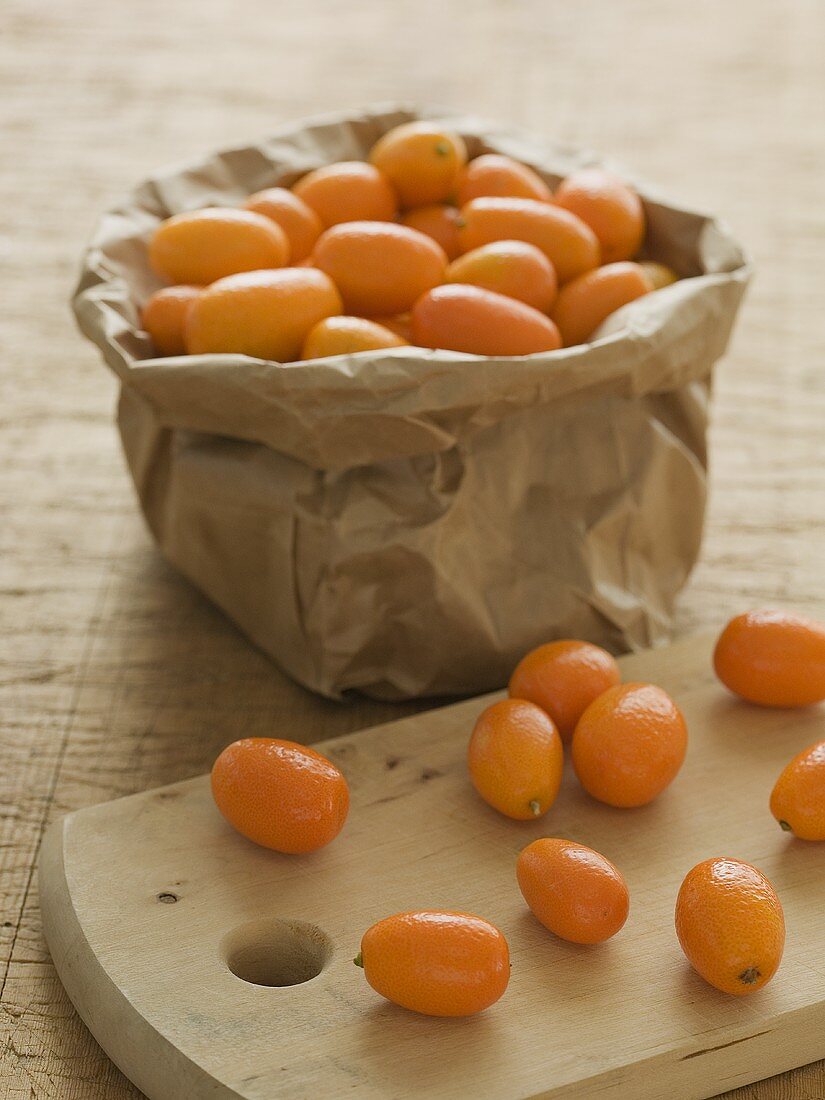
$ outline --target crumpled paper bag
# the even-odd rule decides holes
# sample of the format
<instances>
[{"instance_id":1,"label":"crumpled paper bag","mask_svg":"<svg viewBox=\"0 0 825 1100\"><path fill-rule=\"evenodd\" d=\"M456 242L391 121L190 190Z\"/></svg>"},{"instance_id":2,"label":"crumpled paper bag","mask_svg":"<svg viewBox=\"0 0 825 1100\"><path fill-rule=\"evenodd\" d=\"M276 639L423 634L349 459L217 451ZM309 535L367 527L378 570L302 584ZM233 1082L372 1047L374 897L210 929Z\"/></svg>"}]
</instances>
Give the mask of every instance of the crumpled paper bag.
<instances>
[{"instance_id":1,"label":"crumpled paper bag","mask_svg":"<svg viewBox=\"0 0 825 1100\"><path fill-rule=\"evenodd\" d=\"M173 213L210 204L236 205L257 189L291 182L315 166L341 159L362 159L385 130L416 117L442 118L466 137L470 155L501 151L533 165L552 186L575 167L605 163L593 155L519 138L469 116L390 106L310 121L281 130L258 145L239 148L151 177L102 220L86 253L73 305L80 326L122 381L118 420L126 456L146 519L165 556L301 684L334 698L353 688L382 699L476 692L502 686L517 660L533 645L558 637L588 638L616 652L653 644L667 637L675 599L699 552L706 492L706 432L711 368L724 351L751 271L741 248L721 223L668 202L637 180L649 219L644 255L669 264L687 279L630 304L609 318L592 344L529 357L492 359L409 347L295 364L269 363L234 354L158 359L139 323L139 307L159 284L147 263L147 241L158 222Z\"/></svg>"}]
</instances>

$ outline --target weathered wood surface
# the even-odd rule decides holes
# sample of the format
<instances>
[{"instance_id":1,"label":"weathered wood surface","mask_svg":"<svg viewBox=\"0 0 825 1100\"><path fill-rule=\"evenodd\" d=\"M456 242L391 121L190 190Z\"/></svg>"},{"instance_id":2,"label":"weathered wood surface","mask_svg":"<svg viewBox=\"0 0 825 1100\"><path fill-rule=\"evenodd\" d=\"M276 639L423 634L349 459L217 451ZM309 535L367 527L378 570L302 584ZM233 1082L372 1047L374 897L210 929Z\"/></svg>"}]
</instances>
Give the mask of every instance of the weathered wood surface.
<instances>
[{"instance_id":1,"label":"weathered wood surface","mask_svg":"<svg viewBox=\"0 0 825 1100\"><path fill-rule=\"evenodd\" d=\"M819 1L620 0L560 5L535 0L459 3L308 0L299 5L149 0L136 7L121 0L5 0L0 8L0 365L0 587L3 596L0 623L0 976L3 1032L2 1093L10 1098L120 1099L139 1095L96 1047L61 990L43 946L33 872L44 825L66 811L203 772L221 746L241 734L312 730L318 739L401 715L410 709L360 701L344 708L314 699L292 685L159 559L139 520L112 426L114 383L74 330L66 304L82 245L98 213L149 168L259 135L282 121L338 106L391 98L440 102L611 153L682 200L726 216L750 248L759 268L729 357L718 374L713 432L713 493L703 558L681 603L680 632L716 626L732 611L764 602L824 613L825 497L822 426L825 409L825 316L822 305L825 215L820 193L825 164L822 111L825 10ZM739 1100L801 1100L825 1095L825 1067L821 1064L736 1092Z\"/></svg>"}]
</instances>

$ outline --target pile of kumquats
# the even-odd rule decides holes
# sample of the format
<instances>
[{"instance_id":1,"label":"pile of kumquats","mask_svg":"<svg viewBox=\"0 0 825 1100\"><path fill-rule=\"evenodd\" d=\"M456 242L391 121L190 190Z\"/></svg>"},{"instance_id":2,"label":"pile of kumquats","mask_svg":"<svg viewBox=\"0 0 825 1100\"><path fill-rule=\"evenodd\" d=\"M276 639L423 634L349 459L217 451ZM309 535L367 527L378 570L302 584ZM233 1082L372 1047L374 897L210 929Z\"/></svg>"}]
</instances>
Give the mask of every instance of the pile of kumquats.
<instances>
[{"instance_id":1,"label":"pile of kumquats","mask_svg":"<svg viewBox=\"0 0 825 1100\"><path fill-rule=\"evenodd\" d=\"M410 346L489 356L520 356L585 343L611 313L641 296L676 281L676 273L658 262L634 262L645 237L645 212L638 194L618 177L598 169L577 170L552 191L532 168L503 154L484 154L469 161L462 137L430 122L413 122L391 129L371 149L368 162L348 161L321 167L298 179L291 188L274 187L249 196L242 208L212 207L178 214L159 224L149 243L149 261L157 275L170 284L146 301L141 320L160 356L230 352L283 362Z\"/></svg>"},{"instance_id":2,"label":"pile of kumquats","mask_svg":"<svg viewBox=\"0 0 825 1100\"><path fill-rule=\"evenodd\" d=\"M658 797L675 780L686 754L688 729L677 705L659 686L622 682L614 657L599 647L582 641L555 641L527 653L511 675L508 696L481 712L470 737L467 757L470 780L482 799L509 818L530 820L545 815L559 794L565 749L569 751L577 778L590 796L613 807L639 807ZM377 993L406 1008L434 1016L468 1016L491 1005L504 993L510 974L508 943L502 932L483 918L469 913L426 910L390 915L365 931L356 961ZM303 854L329 844L343 828L350 804L346 777L325 756L291 741L253 737L230 744L216 760L211 787L220 812L241 834L258 844L284 853ZM685 877L675 902L676 934L689 961L706 982L734 996L752 993L768 983L780 965L785 936L783 908L769 880L755 867L728 856L698 863ZM755 611L733 618L719 637L713 657L717 675L730 690L749 701L767 707L805 707L825 700L825 624L780 611ZM515 878L528 907L549 933L580 945L602 942L619 932L629 915L629 892L621 871L604 856L575 840L548 837L531 842L517 857ZM770 796L770 809L780 826L802 840L825 841L825 740L801 751L781 772Z\"/></svg>"}]
</instances>

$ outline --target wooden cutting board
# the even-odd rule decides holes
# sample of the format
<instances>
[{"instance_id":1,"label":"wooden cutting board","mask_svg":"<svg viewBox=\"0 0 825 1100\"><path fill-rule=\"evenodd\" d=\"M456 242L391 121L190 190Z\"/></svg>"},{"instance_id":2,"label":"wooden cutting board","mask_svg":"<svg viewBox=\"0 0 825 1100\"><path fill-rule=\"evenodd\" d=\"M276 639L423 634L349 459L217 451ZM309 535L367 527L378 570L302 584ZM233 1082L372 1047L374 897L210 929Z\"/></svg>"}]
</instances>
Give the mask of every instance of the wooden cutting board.
<instances>
[{"instance_id":1,"label":"wooden cutting board","mask_svg":"<svg viewBox=\"0 0 825 1100\"><path fill-rule=\"evenodd\" d=\"M462 1098L703 1098L825 1056L825 846L797 841L780 831L766 804L775 777L792 754L825 735L825 711L766 711L735 700L713 679L709 638L622 659L624 677L656 681L672 693L685 713L691 737L686 765L671 789L649 807L626 812L598 804L580 790L569 767L557 803L540 822L516 824L480 802L468 783L463 755L475 717L492 697L468 701L324 743L319 747L347 773L353 803L346 829L329 848L307 857L285 857L256 847L232 831L214 808L206 776L80 811L54 824L43 845L40 880L44 927L57 970L83 1019L112 1059L153 1100L197 1098ZM413 907L463 909L483 915L505 931L511 945L512 979L503 999L478 1017L448 1021L415 1016L380 999L352 962L363 930L380 917ZM747 999L727 998L692 973L675 940L672 909L681 878L696 861L727 854L754 863L774 882L785 908L789 936L782 968L769 986ZM616 938L595 948L566 944L545 931L525 908L514 878L515 855L542 834L572 837L599 849L618 864L631 886L631 918ZM301 740L301 730L273 728L272 734Z\"/></svg>"}]
</instances>

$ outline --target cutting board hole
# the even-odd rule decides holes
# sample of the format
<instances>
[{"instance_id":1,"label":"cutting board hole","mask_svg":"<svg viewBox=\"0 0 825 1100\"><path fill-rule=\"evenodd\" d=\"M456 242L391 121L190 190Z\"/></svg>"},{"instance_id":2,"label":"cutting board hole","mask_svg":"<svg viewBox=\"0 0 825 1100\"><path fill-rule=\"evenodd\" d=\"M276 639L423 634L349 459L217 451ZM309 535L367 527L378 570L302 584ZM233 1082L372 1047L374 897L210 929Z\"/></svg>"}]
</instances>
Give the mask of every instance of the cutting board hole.
<instances>
[{"instance_id":1,"label":"cutting board hole","mask_svg":"<svg viewBox=\"0 0 825 1100\"><path fill-rule=\"evenodd\" d=\"M222 954L231 972L244 981L258 986L283 987L302 984L319 975L332 956L333 948L332 941L319 927L303 921L281 918L267 918L246 923L235 928L225 936L222 945Z\"/></svg>"}]
</instances>

